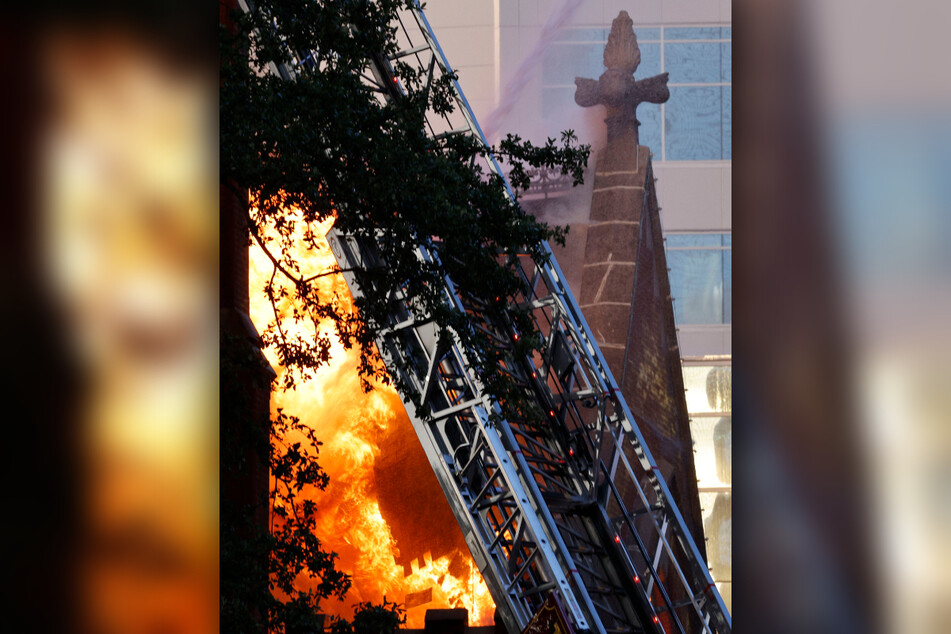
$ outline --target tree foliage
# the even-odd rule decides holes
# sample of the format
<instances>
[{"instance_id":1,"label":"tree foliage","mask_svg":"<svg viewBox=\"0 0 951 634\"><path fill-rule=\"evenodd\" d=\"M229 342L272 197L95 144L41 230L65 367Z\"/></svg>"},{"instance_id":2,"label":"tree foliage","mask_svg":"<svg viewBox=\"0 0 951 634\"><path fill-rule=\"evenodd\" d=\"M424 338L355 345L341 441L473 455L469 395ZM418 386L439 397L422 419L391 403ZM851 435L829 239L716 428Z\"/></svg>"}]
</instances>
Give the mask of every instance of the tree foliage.
<instances>
[{"instance_id":1,"label":"tree foliage","mask_svg":"<svg viewBox=\"0 0 951 634\"><path fill-rule=\"evenodd\" d=\"M438 322L468 333L465 317L448 309L438 291L447 274L465 299L481 300L512 295L520 284L503 255L525 252L540 259L542 240L563 241L564 231L538 222L507 197L500 176L486 173L471 159L488 151L472 136L454 136L437 140L427 136L423 119L428 106L438 111L451 109L450 77L443 77L426 90L420 73L400 62L396 70L408 96L383 103L364 80L373 57L395 53L394 12L411 4L411 0L339 0L324 2L309 0L258 1L253 12L238 19L238 33L225 35L221 98L221 172L224 181L249 189L256 206L250 221L251 234L268 253L279 272L293 284L293 299L303 321L333 317L345 343L359 343L367 356L387 310L385 293L400 287ZM340 230L376 241L384 266L361 274L382 292L376 296L370 293L356 305L361 318L316 295L312 278L303 278L291 245L295 231L302 230L312 241L311 226L333 215ZM509 136L494 153L509 164L516 186L526 186L525 165L558 168L580 180L589 149L573 145L575 135L566 131L559 146L553 139L540 147ZM267 342L280 349L289 379L304 377L325 359L330 342L324 338L290 340L281 333L271 333ZM274 64L293 64L292 51L308 58L290 82L269 71ZM422 268L414 255L417 243L431 238L439 259ZM364 373L378 372L379 365L363 363ZM299 219L287 213L289 207L301 210Z\"/></svg>"},{"instance_id":2,"label":"tree foliage","mask_svg":"<svg viewBox=\"0 0 951 634\"><path fill-rule=\"evenodd\" d=\"M329 358L330 339L319 335L317 324L331 318L344 345L359 345L365 387L373 376L386 380L385 372L374 358L374 340L386 321L392 289L403 289L417 311L444 329L451 328L470 351L488 391L518 407L517 398L499 368L504 355L527 354L540 343L527 314L504 301L521 289L512 261L520 254L542 259L542 240L563 242L566 229L548 226L535 220L507 195L502 178L479 167L477 159L488 151L478 140L464 134L435 139L426 134L425 112L449 112L454 106L450 76L427 84L424 74L399 61L394 66L406 96L383 101L360 75L369 75L371 60L397 52L393 17L413 0L260 0L248 14L234 14L234 29L221 28L220 153L222 183L254 201L248 218L249 238L266 252L283 284L270 283L264 290L273 302L291 299L294 319L312 326L313 336L292 336L277 327L263 333L264 344L274 346L285 368L285 389L308 377ZM290 514L271 539L286 540L300 550L281 551L281 544L271 543L288 565L277 577L277 586L292 599L288 605L314 610L320 597L294 594L292 581L297 571L314 572L321 580L319 595L343 594L349 582L335 574L332 555L323 557L317 539L308 534L314 508L297 500L298 487L327 486L319 467L296 461L307 453L300 447L284 447L280 458L270 457L271 468L290 478L280 494ZM322 273L305 276L293 244L301 235L311 248L316 248L315 224L331 217L342 232L376 242L380 266L357 272L364 294L350 310L345 303L317 295L315 281ZM511 135L492 151L507 165L515 188L528 186L527 167L558 169L580 182L589 151L569 132L538 147ZM465 305L479 306L479 318L510 325L524 336L503 346L473 325L473 314L448 306L442 290L447 275ZM395 627L400 618L371 618L392 614L392 605L362 607L364 616L336 628ZM422 241L437 257L421 265L415 251ZM292 81L271 71L282 63L295 68ZM282 415L272 424L300 428L295 419ZM306 438L316 450L316 438Z\"/></svg>"}]
</instances>

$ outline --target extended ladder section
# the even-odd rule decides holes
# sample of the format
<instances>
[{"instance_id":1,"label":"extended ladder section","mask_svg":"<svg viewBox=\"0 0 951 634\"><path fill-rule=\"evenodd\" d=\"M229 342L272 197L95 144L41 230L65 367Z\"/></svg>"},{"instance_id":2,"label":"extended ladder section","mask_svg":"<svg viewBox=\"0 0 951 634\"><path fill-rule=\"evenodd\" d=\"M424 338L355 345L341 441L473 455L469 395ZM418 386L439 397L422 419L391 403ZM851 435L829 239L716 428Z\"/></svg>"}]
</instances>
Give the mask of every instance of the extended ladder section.
<instances>
[{"instance_id":1,"label":"extended ladder section","mask_svg":"<svg viewBox=\"0 0 951 634\"><path fill-rule=\"evenodd\" d=\"M416 315L402 289L389 289L392 307L388 324L376 343L386 365L424 406L418 411L406 394L402 397L417 434L509 632L520 632L552 591L557 593L574 630L600 632L731 632L731 620L716 587L550 249L545 245L548 261L538 263L525 256L511 258L523 281L521 294L505 299L531 311L537 328L544 338L542 352L526 358L511 356L504 370L517 380L521 390L548 414L544 423L516 418L486 393L457 334ZM400 13L397 33L401 52L372 60L373 76L364 78L386 100L403 98L403 91L395 69L397 60L409 64L430 81L453 73L421 8ZM351 269L382 266L375 244L331 230L328 240L353 294L358 297L364 292ZM457 82L452 81L456 109L450 113L427 113L428 133L435 137L463 134L487 143ZM510 323L493 323L486 318L478 326L504 346L520 336ZM479 306L464 305L451 280L445 278L444 301L458 310L484 316ZM438 257L423 239L415 250L422 265ZM484 168L502 174L496 159L487 153ZM294 68L274 69L288 79Z\"/></svg>"}]
</instances>

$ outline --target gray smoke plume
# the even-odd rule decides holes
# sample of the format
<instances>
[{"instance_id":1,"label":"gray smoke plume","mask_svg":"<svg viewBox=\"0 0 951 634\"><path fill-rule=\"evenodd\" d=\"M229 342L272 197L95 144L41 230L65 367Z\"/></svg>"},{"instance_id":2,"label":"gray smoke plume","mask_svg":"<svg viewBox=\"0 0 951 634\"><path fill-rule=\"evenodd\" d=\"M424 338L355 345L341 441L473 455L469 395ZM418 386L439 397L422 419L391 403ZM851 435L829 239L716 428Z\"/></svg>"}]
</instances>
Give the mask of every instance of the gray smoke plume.
<instances>
[{"instance_id":1,"label":"gray smoke plume","mask_svg":"<svg viewBox=\"0 0 951 634\"><path fill-rule=\"evenodd\" d=\"M586 0L566 0L559 8L551 14L543 27L538 40L530 53L522 61L514 74L506 84L502 92L499 105L487 116L483 130L487 139L491 139L498 131L501 124L517 103L525 87L530 81L536 72L545 52L560 29Z\"/></svg>"}]
</instances>

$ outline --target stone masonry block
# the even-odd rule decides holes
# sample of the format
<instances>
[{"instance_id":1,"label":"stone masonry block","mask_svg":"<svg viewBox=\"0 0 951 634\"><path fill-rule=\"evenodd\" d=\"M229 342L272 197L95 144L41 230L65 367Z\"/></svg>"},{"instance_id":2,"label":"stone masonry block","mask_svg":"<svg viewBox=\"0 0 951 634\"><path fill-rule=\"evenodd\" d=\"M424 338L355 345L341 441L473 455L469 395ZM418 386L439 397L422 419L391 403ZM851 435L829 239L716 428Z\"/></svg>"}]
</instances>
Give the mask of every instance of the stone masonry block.
<instances>
[{"instance_id":1,"label":"stone masonry block","mask_svg":"<svg viewBox=\"0 0 951 634\"><path fill-rule=\"evenodd\" d=\"M595 303L598 291L601 287L608 272L610 264L598 264L596 265L588 265L584 267L580 297L580 305L585 306Z\"/></svg>"},{"instance_id":2,"label":"stone masonry block","mask_svg":"<svg viewBox=\"0 0 951 634\"><path fill-rule=\"evenodd\" d=\"M621 302L626 303L631 301L633 290L635 267L630 264L610 264L608 268L606 281L600 291L599 301L606 302Z\"/></svg>"},{"instance_id":3,"label":"stone masonry block","mask_svg":"<svg viewBox=\"0 0 951 634\"><path fill-rule=\"evenodd\" d=\"M616 187L595 192L592 197L590 218L592 222L616 220L639 221L645 191L639 187L635 189Z\"/></svg>"},{"instance_id":4,"label":"stone masonry block","mask_svg":"<svg viewBox=\"0 0 951 634\"><path fill-rule=\"evenodd\" d=\"M595 304L584 309L584 314L594 334L596 340L599 344L603 343L619 345L626 345L630 310L629 305L617 305Z\"/></svg>"},{"instance_id":5,"label":"stone masonry block","mask_svg":"<svg viewBox=\"0 0 951 634\"><path fill-rule=\"evenodd\" d=\"M610 261L621 262L634 262L635 256L636 235L638 226L630 223L609 222L589 225L585 255L585 263L590 264Z\"/></svg>"}]
</instances>

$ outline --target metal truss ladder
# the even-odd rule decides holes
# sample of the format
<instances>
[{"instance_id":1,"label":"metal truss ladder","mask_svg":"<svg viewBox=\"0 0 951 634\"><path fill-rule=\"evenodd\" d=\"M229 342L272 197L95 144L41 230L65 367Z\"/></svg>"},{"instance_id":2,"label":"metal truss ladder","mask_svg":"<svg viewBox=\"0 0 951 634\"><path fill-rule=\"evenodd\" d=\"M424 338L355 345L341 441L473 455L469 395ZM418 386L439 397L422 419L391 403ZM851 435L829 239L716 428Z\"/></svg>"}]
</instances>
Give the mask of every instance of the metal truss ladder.
<instances>
[{"instance_id":1,"label":"metal truss ladder","mask_svg":"<svg viewBox=\"0 0 951 634\"><path fill-rule=\"evenodd\" d=\"M558 594L574 630L604 633L639 632L731 632L731 620L712 579L551 251L545 244L548 262L537 263L526 257L512 259L523 280L523 293L508 300L532 311L536 326L546 339L542 355L511 359L506 369L549 417L544 425L502 414L504 409L487 394L471 366L471 356L451 330L439 331L432 321L417 316L399 288L391 291L392 311L377 344L388 370L410 388L429 414L422 415L405 394L403 400L420 441L509 632L521 632L552 590ZM398 16L397 37L401 50L391 57L372 59L373 76L364 78L383 100L400 99L404 95L394 65L406 62L430 81L453 73L420 6L416 5ZM427 113L427 132L434 137L462 134L487 142L456 80L452 81L456 109L448 114ZM343 271L380 265L374 244L331 230L328 240ZM480 325L503 345L518 335L510 324L484 322ZM442 291L447 304L479 316L480 306L465 306L448 278ZM423 240L416 251L421 264L437 257ZM343 273L354 296L363 294L354 273ZM499 164L488 152L483 167L502 176ZM273 69L288 80L295 74L293 66ZM308 55L298 55L299 64L307 63Z\"/></svg>"}]
</instances>

